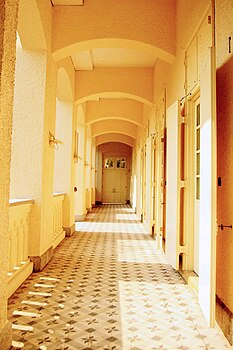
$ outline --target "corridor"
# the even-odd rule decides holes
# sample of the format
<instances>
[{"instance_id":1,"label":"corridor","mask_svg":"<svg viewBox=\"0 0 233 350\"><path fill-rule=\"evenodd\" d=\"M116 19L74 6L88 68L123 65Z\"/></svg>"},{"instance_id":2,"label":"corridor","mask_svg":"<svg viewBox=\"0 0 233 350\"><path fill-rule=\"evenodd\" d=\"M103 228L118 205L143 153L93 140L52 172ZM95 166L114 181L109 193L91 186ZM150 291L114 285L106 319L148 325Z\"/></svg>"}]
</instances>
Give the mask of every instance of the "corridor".
<instances>
[{"instance_id":1,"label":"corridor","mask_svg":"<svg viewBox=\"0 0 233 350\"><path fill-rule=\"evenodd\" d=\"M87 215L86 221L76 223L76 232L70 237L65 239L56 249L52 260L41 272L32 274L14 294L9 300L8 315L13 327L13 338L12 349L55 350L89 350L93 349L106 350L150 350L155 349L168 350L221 350L229 348L220 332L216 329L209 329L202 315L195 296L177 272L168 265L162 252L155 250L155 243L128 205L101 205Z\"/></svg>"}]
</instances>

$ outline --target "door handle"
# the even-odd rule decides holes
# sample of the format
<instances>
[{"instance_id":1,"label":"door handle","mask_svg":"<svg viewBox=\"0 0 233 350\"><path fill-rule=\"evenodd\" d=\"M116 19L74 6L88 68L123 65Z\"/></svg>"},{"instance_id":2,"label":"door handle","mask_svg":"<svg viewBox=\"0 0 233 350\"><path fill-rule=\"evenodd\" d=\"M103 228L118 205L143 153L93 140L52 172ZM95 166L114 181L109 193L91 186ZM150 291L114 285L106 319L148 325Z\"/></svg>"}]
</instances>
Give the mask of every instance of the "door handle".
<instances>
[{"instance_id":1,"label":"door handle","mask_svg":"<svg viewBox=\"0 0 233 350\"><path fill-rule=\"evenodd\" d=\"M232 225L224 225L222 224L217 226L222 230L224 230L224 228L228 228L232 229Z\"/></svg>"}]
</instances>

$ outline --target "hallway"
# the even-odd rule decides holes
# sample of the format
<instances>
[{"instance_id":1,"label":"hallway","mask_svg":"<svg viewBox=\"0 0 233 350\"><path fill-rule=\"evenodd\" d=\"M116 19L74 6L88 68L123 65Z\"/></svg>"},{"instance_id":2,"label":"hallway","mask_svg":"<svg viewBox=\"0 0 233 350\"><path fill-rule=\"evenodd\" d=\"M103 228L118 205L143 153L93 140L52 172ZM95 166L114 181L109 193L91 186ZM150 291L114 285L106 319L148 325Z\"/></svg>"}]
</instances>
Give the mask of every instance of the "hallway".
<instances>
[{"instance_id":1,"label":"hallway","mask_svg":"<svg viewBox=\"0 0 233 350\"><path fill-rule=\"evenodd\" d=\"M165 349L176 350L197 350L202 349L221 350L229 348L221 334L215 329L208 328L193 293L180 276L167 263L162 253L154 248L155 242L145 231L144 226L137 219L129 205L106 205L95 208L88 214L85 221L76 223L76 233L66 239L56 248L52 261L39 273L33 273L9 300L9 318L13 324L13 349L68 350L98 349L103 350L140 350Z\"/></svg>"}]
</instances>

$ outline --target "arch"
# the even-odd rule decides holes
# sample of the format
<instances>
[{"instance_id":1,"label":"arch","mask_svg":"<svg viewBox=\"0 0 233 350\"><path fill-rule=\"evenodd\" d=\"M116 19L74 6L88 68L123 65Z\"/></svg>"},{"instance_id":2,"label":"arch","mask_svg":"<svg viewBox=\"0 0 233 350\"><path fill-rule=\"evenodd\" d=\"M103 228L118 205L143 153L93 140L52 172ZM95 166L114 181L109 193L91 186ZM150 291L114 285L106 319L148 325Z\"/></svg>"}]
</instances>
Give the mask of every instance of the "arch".
<instances>
[{"instance_id":1,"label":"arch","mask_svg":"<svg viewBox=\"0 0 233 350\"><path fill-rule=\"evenodd\" d=\"M105 142L99 145L98 146L98 151L102 153L102 155L106 155L105 154L113 156L120 156L121 154L125 156L126 155L131 156L132 154L132 146L125 144L127 143L116 141L118 142L114 142L110 141L111 142Z\"/></svg>"},{"instance_id":2,"label":"arch","mask_svg":"<svg viewBox=\"0 0 233 350\"><path fill-rule=\"evenodd\" d=\"M66 57L68 55L62 49L67 48L70 56L71 50L77 51L76 43L81 43L82 47L81 51L95 46L96 47L122 47L123 40L128 47L136 48L143 45L143 50L155 48L157 57L169 59L176 53L176 32L174 29L176 25L176 3L174 0L158 1L137 1L134 6L130 6L130 1L96 0L90 0L82 7L57 7L53 8L53 51L57 60L61 59L62 55L62 50ZM94 44L90 45L91 41Z\"/></svg>"},{"instance_id":3,"label":"arch","mask_svg":"<svg viewBox=\"0 0 233 350\"><path fill-rule=\"evenodd\" d=\"M100 117L96 118L92 121L87 122L86 124L89 125L94 123L103 121L114 120L130 122L135 125L139 127L142 127L143 125L138 123L137 121L132 120L132 118L125 116L127 117L113 116L102 116L104 117Z\"/></svg>"},{"instance_id":4,"label":"arch","mask_svg":"<svg viewBox=\"0 0 233 350\"><path fill-rule=\"evenodd\" d=\"M57 98L61 101L73 101L73 93L69 75L64 67L59 67L57 73Z\"/></svg>"},{"instance_id":5,"label":"arch","mask_svg":"<svg viewBox=\"0 0 233 350\"><path fill-rule=\"evenodd\" d=\"M137 127L136 125L129 122L123 121L119 122L118 120L108 120L106 121L102 121L94 123L93 122L92 129L92 137L95 137L104 134L108 133L112 133L123 134L131 137L135 139L137 138Z\"/></svg>"},{"instance_id":6,"label":"arch","mask_svg":"<svg viewBox=\"0 0 233 350\"><path fill-rule=\"evenodd\" d=\"M107 142L117 142L129 145L129 146L134 147L135 143L135 139L129 136L121 134L109 133L105 133L107 134L103 134L96 137L96 146L100 145Z\"/></svg>"},{"instance_id":7,"label":"arch","mask_svg":"<svg viewBox=\"0 0 233 350\"><path fill-rule=\"evenodd\" d=\"M84 103L88 101L99 101L100 98L118 98L122 99L123 98L127 99L131 99L142 103L148 106L152 107L153 105L153 103L149 100L140 96L128 93L120 92L99 92L101 93L91 94L93 95L88 95L77 100L76 99L76 104L80 104Z\"/></svg>"},{"instance_id":8,"label":"arch","mask_svg":"<svg viewBox=\"0 0 233 350\"><path fill-rule=\"evenodd\" d=\"M158 58L170 64L173 64L175 59L175 55L168 52L163 49L156 47L146 43L134 40L130 40L119 38L102 38L100 39L95 39L78 42L65 46L54 51L52 54L55 61L58 61L66 57L76 53L93 49L98 48L122 48L145 52L156 60Z\"/></svg>"},{"instance_id":9,"label":"arch","mask_svg":"<svg viewBox=\"0 0 233 350\"><path fill-rule=\"evenodd\" d=\"M143 122L143 104L137 101L130 99L108 99L101 99L97 102L98 101L90 101L86 103L86 124L92 124L99 121L112 119L123 120L130 122L142 128Z\"/></svg>"}]
</instances>

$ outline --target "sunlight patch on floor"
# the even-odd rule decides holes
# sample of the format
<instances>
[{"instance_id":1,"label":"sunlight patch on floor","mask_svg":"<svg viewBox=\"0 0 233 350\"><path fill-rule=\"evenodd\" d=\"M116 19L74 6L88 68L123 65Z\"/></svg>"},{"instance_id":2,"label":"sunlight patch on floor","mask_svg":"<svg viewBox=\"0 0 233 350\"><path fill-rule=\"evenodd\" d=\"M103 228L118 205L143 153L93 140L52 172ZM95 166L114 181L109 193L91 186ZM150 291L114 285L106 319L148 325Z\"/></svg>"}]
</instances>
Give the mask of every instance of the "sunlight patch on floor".
<instances>
[{"instance_id":1,"label":"sunlight patch on floor","mask_svg":"<svg viewBox=\"0 0 233 350\"><path fill-rule=\"evenodd\" d=\"M188 286L184 284L173 284L158 282L159 283L134 282L119 281L118 286L119 288L122 331L123 350L134 349L168 349L172 350L179 349L187 350L210 349L208 345L210 341L219 344L219 349L224 349L225 345L222 338L215 329L209 329L203 317L200 318L200 310L195 297Z\"/></svg>"},{"instance_id":2,"label":"sunlight patch on floor","mask_svg":"<svg viewBox=\"0 0 233 350\"><path fill-rule=\"evenodd\" d=\"M161 263L161 258L163 258L163 262L164 264L168 264L165 259L165 258L162 257L163 253L155 254L155 249L153 249L150 241L146 240L118 240L117 243L117 248L118 262L141 263L153 263L151 264Z\"/></svg>"},{"instance_id":3,"label":"sunlight patch on floor","mask_svg":"<svg viewBox=\"0 0 233 350\"><path fill-rule=\"evenodd\" d=\"M85 222L76 222L75 227L76 231L87 232L85 231L96 232L105 232L130 233L134 234L137 233L147 233L143 224L135 223L117 223L97 222L93 223L84 221Z\"/></svg>"}]
</instances>

